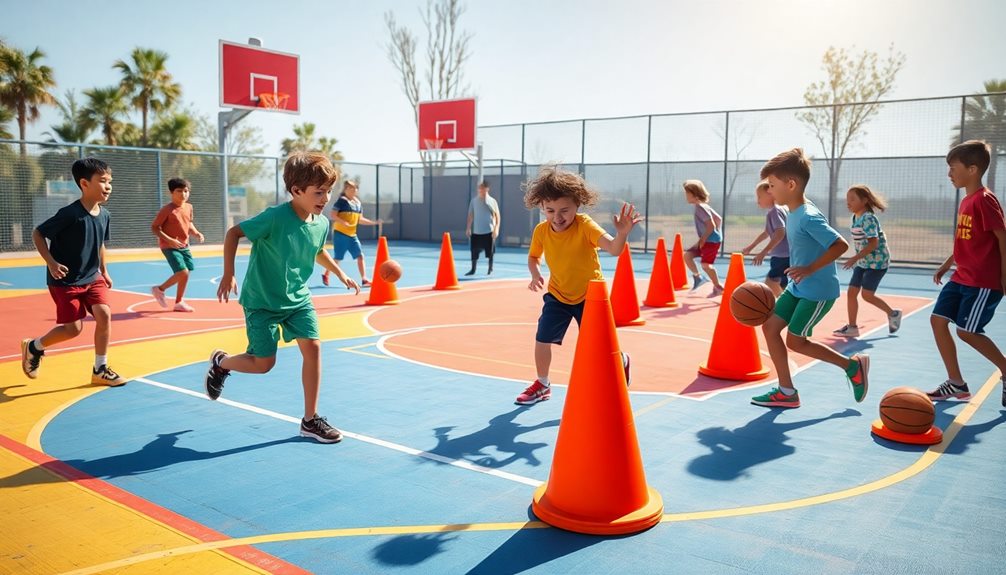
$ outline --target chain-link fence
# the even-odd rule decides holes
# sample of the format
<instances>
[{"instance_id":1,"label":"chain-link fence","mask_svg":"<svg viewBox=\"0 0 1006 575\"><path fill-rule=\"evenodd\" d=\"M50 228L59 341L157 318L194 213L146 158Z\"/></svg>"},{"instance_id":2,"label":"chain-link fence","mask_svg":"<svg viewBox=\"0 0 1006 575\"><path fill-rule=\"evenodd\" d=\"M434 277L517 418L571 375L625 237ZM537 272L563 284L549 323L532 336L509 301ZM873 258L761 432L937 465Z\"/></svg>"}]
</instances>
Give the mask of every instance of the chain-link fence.
<instances>
[{"instance_id":1,"label":"chain-link fence","mask_svg":"<svg viewBox=\"0 0 1006 575\"><path fill-rule=\"evenodd\" d=\"M1006 93L863 104L592 119L480 127L479 137L490 160L484 161L484 175L500 205L502 245L525 246L540 215L524 207L521 184L536 174L541 164L557 162L580 172L601 192L602 202L587 211L605 227L623 200L634 203L646 217L629 238L633 249L651 250L658 237L681 233L686 242L694 241L691 210L680 186L685 179L702 179L712 196L710 202L724 217L724 253L742 249L763 229L763 213L756 205L754 191L761 165L778 152L799 146L813 157L813 174L806 193L842 232L849 232L845 193L852 184L865 183L889 199L889 209L880 216L896 261L930 263L942 261L951 251L957 207L962 193L951 186L944 157L950 146L966 139L984 139L993 146L994 160L985 177L986 186L1003 196L1006 164ZM73 160L92 154L113 166L113 194L108 206L113 214L112 248L156 247L149 225L158 208L168 201L166 181L173 176L190 179L196 223L210 242L220 242L227 227L285 199L281 176L282 158L263 156L228 156L228 182L225 202L221 154L0 140L0 251L31 251L30 229L80 195L68 171ZM341 163L345 176L359 181L365 217L384 220L383 233L391 239L438 242L445 231L456 241L463 241L469 199L475 194L477 170L464 159L430 164L411 162L388 164ZM374 239L378 228L360 227L361 238Z\"/></svg>"}]
</instances>

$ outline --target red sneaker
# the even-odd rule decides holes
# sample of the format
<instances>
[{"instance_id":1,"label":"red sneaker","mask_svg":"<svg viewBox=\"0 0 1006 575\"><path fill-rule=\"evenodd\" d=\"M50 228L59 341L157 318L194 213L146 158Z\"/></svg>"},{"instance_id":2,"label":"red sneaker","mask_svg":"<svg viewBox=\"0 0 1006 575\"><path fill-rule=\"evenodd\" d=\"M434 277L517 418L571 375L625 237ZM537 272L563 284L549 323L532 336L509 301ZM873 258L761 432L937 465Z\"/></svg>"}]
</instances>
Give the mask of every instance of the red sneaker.
<instances>
[{"instance_id":1,"label":"red sneaker","mask_svg":"<svg viewBox=\"0 0 1006 575\"><path fill-rule=\"evenodd\" d=\"M550 386L546 386L536 379L533 384L524 390L515 400L515 404L526 405L531 405L538 402L550 399L551 393Z\"/></svg>"}]
</instances>

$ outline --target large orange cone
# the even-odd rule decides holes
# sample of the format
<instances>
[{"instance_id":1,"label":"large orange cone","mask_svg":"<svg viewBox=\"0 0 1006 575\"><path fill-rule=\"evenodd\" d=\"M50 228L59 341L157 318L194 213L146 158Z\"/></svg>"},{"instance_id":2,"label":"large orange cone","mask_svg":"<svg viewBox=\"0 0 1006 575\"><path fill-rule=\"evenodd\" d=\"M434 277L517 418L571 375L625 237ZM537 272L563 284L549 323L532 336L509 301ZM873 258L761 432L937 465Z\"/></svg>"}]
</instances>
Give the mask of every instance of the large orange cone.
<instances>
[{"instance_id":1,"label":"large orange cone","mask_svg":"<svg viewBox=\"0 0 1006 575\"><path fill-rule=\"evenodd\" d=\"M444 232L442 242L436 282L433 288L435 290L456 290L460 288L455 269L452 246L449 232Z\"/></svg>"},{"instance_id":2,"label":"large orange cone","mask_svg":"<svg viewBox=\"0 0 1006 575\"><path fill-rule=\"evenodd\" d=\"M658 237L654 261L646 299L643 304L650 307L677 307L681 304L676 302L674 291L672 287L664 237Z\"/></svg>"},{"instance_id":3,"label":"large orange cone","mask_svg":"<svg viewBox=\"0 0 1006 575\"><path fill-rule=\"evenodd\" d=\"M587 534L626 534L645 530L661 521L663 506L661 495L646 483L611 309L604 280L593 280L589 284L551 470L548 481L534 492L532 506L533 513L544 522L563 529Z\"/></svg>"},{"instance_id":4,"label":"large orange cone","mask_svg":"<svg viewBox=\"0 0 1006 575\"><path fill-rule=\"evenodd\" d=\"M768 368L763 368L755 328L741 324L734 319L730 310L730 300L735 289L746 281L743 254L733 252L731 259L707 362L700 364L698 371L703 374L720 379L743 381L751 381L765 378L769 372Z\"/></svg>"},{"instance_id":5,"label":"large orange cone","mask_svg":"<svg viewBox=\"0 0 1006 575\"><path fill-rule=\"evenodd\" d=\"M611 303L616 327L645 325L645 321L640 316L640 310L630 252L628 245L625 245L619 257L615 272L612 286Z\"/></svg>"},{"instance_id":6,"label":"large orange cone","mask_svg":"<svg viewBox=\"0 0 1006 575\"><path fill-rule=\"evenodd\" d=\"M396 285L381 278L379 271L381 264L390 259L388 246L386 237L382 235L379 239L373 276L368 299L366 301L366 305L390 305L399 303Z\"/></svg>"},{"instance_id":7,"label":"large orange cone","mask_svg":"<svg viewBox=\"0 0 1006 575\"><path fill-rule=\"evenodd\" d=\"M672 285L675 290L682 290L688 288L687 271L684 259L681 234L679 232L675 237L672 251L670 267Z\"/></svg>"}]
</instances>

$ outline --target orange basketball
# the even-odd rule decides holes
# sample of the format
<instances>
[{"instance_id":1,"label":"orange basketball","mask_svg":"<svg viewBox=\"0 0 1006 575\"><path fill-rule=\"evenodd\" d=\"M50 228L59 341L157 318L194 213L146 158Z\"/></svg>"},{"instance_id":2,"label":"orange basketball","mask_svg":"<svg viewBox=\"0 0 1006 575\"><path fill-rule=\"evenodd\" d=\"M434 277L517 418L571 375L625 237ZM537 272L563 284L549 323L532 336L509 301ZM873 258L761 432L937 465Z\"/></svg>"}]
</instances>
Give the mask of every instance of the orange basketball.
<instances>
[{"instance_id":1,"label":"orange basketball","mask_svg":"<svg viewBox=\"0 0 1006 575\"><path fill-rule=\"evenodd\" d=\"M896 432L910 434L922 434L929 430L935 420L935 409L933 403L925 393L917 389L905 386L890 389L882 398L879 408L881 420L886 428Z\"/></svg>"},{"instance_id":2,"label":"orange basketball","mask_svg":"<svg viewBox=\"0 0 1006 575\"><path fill-rule=\"evenodd\" d=\"M756 281L747 281L736 288L732 295L730 302L730 309L733 316L739 323L749 326L758 326L764 323L771 317L775 306L775 297L771 289L766 284Z\"/></svg>"},{"instance_id":3,"label":"orange basketball","mask_svg":"<svg viewBox=\"0 0 1006 575\"><path fill-rule=\"evenodd\" d=\"M396 282L402 276L402 269L400 265L397 261L389 259L381 264L378 271L379 274L382 279L390 283Z\"/></svg>"}]
</instances>

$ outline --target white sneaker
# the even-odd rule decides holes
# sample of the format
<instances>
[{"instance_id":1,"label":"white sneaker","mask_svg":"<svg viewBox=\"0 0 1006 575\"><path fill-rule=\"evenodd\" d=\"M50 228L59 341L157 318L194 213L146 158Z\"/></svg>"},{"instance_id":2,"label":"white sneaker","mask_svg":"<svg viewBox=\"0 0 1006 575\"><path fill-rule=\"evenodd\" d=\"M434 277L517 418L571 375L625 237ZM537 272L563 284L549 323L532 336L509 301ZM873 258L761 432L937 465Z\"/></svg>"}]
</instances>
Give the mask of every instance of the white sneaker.
<instances>
[{"instance_id":1,"label":"white sneaker","mask_svg":"<svg viewBox=\"0 0 1006 575\"><path fill-rule=\"evenodd\" d=\"M154 298L159 305L163 308L167 308L168 306L166 299L164 290L161 290L159 287L155 286L151 288L151 292Z\"/></svg>"},{"instance_id":2,"label":"white sneaker","mask_svg":"<svg viewBox=\"0 0 1006 575\"><path fill-rule=\"evenodd\" d=\"M835 335L852 338L861 336L858 327L859 326L855 326L846 324L841 328L834 330L833 333Z\"/></svg>"},{"instance_id":3,"label":"white sneaker","mask_svg":"<svg viewBox=\"0 0 1006 575\"><path fill-rule=\"evenodd\" d=\"M898 331L900 328L903 315L901 309L892 310L892 314L888 316L889 332L892 334Z\"/></svg>"},{"instance_id":4,"label":"white sneaker","mask_svg":"<svg viewBox=\"0 0 1006 575\"><path fill-rule=\"evenodd\" d=\"M193 312L196 310L191 306L183 301L175 304L173 310L173 311L178 312Z\"/></svg>"},{"instance_id":5,"label":"white sneaker","mask_svg":"<svg viewBox=\"0 0 1006 575\"><path fill-rule=\"evenodd\" d=\"M722 295L724 291L725 290L721 287L714 286L714 287L711 293L711 294L707 297L712 298L718 297Z\"/></svg>"}]
</instances>

